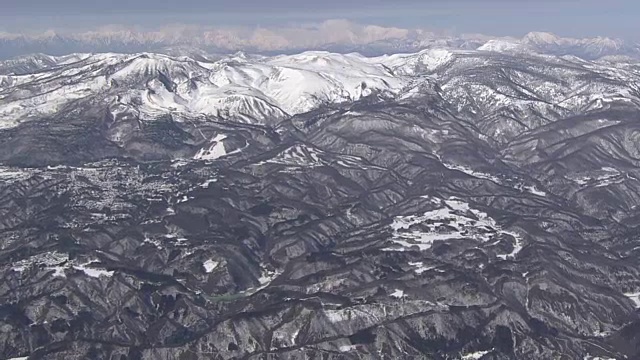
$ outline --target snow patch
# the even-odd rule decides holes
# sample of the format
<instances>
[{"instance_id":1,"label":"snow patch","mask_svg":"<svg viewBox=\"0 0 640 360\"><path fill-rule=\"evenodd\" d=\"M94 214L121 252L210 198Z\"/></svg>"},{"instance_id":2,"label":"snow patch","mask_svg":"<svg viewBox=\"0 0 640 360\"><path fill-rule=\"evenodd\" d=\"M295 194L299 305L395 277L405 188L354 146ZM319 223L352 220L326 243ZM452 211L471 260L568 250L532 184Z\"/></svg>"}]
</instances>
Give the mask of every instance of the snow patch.
<instances>
[{"instance_id":1,"label":"snow patch","mask_svg":"<svg viewBox=\"0 0 640 360\"><path fill-rule=\"evenodd\" d=\"M409 265L416 268L414 271L419 275L427 271L434 269L436 267L428 267L423 265L423 262L409 262Z\"/></svg>"},{"instance_id":2,"label":"snow patch","mask_svg":"<svg viewBox=\"0 0 640 360\"><path fill-rule=\"evenodd\" d=\"M512 258L521 251L523 247L522 244L519 234L515 233L516 232L503 231L503 233L510 235L515 239L515 244L513 244L513 249L511 253L507 254L501 254L497 255L497 257L503 260L507 260L508 258Z\"/></svg>"},{"instance_id":3,"label":"snow patch","mask_svg":"<svg viewBox=\"0 0 640 360\"><path fill-rule=\"evenodd\" d=\"M381 313L377 313L375 310L367 309L365 310L361 308L353 307L354 308L339 309L341 310L325 309L323 312L327 319L329 321L334 324L345 322L348 323L352 323L356 321L381 321L379 315L383 315Z\"/></svg>"},{"instance_id":4,"label":"snow patch","mask_svg":"<svg viewBox=\"0 0 640 360\"><path fill-rule=\"evenodd\" d=\"M392 293L389 295L394 298L399 299L406 297L403 290L397 289Z\"/></svg>"},{"instance_id":5,"label":"snow patch","mask_svg":"<svg viewBox=\"0 0 640 360\"><path fill-rule=\"evenodd\" d=\"M462 360L478 360L482 358L484 356L488 354L494 350L491 350L487 351L480 351L472 353L467 354L462 356L461 359Z\"/></svg>"},{"instance_id":6,"label":"snow patch","mask_svg":"<svg viewBox=\"0 0 640 360\"><path fill-rule=\"evenodd\" d=\"M489 174L476 171L464 166L455 164L446 163L441 161L443 166L450 170L459 171L476 178L484 179L492 181L499 184L501 180L497 177Z\"/></svg>"},{"instance_id":7,"label":"snow patch","mask_svg":"<svg viewBox=\"0 0 640 360\"><path fill-rule=\"evenodd\" d=\"M573 181L579 185L583 186L604 187L614 184L620 183L625 180L625 175L616 169L609 167L604 167L599 170L592 171L588 173L581 173L569 178Z\"/></svg>"},{"instance_id":8,"label":"snow patch","mask_svg":"<svg viewBox=\"0 0 640 360\"><path fill-rule=\"evenodd\" d=\"M23 169L0 166L0 181L7 182L13 182L29 178L33 173L24 169Z\"/></svg>"},{"instance_id":9,"label":"snow patch","mask_svg":"<svg viewBox=\"0 0 640 360\"><path fill-rule=\"evenodd\" d=\"M524 186L524 189L531 193L535 195L544 197L547 196L547 193L536 188L535 186L527 185L528 186Z\"/></svg>"},{"instance_id":10,"label":"snow patch","mask_svg":"<svg viewBox=\"0 0 640 360\"><path fill-rule=\"evenodd\" d=\"M227 152L225 148L223 140L224 140L228 137L225 135L219 134L211 140L212 145L209 147L200 149L198 153L194 157L194 159L199 160L214 160L222 157L227 155Z\"/></svg>"},{"instance_id":11,"label":"snow patch","mask_svg":"<svg viewBox=\"0 0 640 360\"><path fill-rule=\"evenodd\" d=\"M219 266L219 262L217 262L211 259L209 259L203 263L203 267L204 267L206 273L210 273L214 270Z\"/></svg>"},{"instance_id":12,"label":"snow patch","mask_svg":"<svg viewBox=\"0 0 640 360\"><path fill-rule=\"evenodd\" d=\"M275 271L266 269L263 265L261 275L258 279L260 286L254 288L250 288L244 291L244 292L248 294L252 294L257 292L269 286L282 272L280 269Z\"/></svg>"},{"instance_id":13,"label":"snow patch","mask_svg":"<svg viewBox=\"0 0 640 360\"><path fill-rule=\"evenodd\" d=\"M211 179L204 181L201 185L200 183L200 187L205 188L209 188L209 185L218 181L217 179Z\"/></svg>"},{"instance_id":14,"label":"snow patch","mask_svg":"<svg viewBox=\"0 0 640 360\"><path fill-rule=\"evenodd\" d=\"M459 171L464 173L472 177L488 180L500 185L504 186L508 186L516 189L520 191L526 191L538 196L547 196L546 192L539 190L535 186L531 185L526 185L522 183L513 184L514 180L502 179L496 176L489 174L477 171L461 165L448 163L444 162L440 157L440 160L443 166L450 170ZM507 184L511 181L511 185Z\"/></svg>"},{"instance_id":15,"label":"snow patch","mask_svg":"<svg viewBox=\"0 0 640 360\"><path fill-rule=\"evenodd\" d=\"M75 269L81 271L83 271L87 276L95 278L106 277L112 277L114 273L114 271L109 271L102 269L91 267L86 267L94 263L98 263L97 261L93 261L88 263L75 266L72 267Z\"/></svg>"},{"instance_id":16,"label":"snow patch","mask_svg":"<svg viewBox=\"0 0 640 360\"><path fill-rule=\"evenodd\" d=\"M522 249L520 236L514 232L506 231L484 212L471 208L468 203L455 198L451 198L447 200L431 199L431 204L437 204L438 208L427 212L422 215L397 216L391 225L393 231L392 240L397 246L382 249L386 251L404 251L415 247L422 251L430 249L435 241L468 239L473 239L485 243L500 235L509 235L515 238L514 250L509 254L500 256L505 259L509 256L514 256ZM425 198L430 199L427 195Z\"/></svg>"},{"instance_id":17,"label":"snow patch","mask_svg":"<svg viewBox=\"0 0 640 360\"><path fill-rule=\"evenodd\" d=\"M263 270L263 272L260 278L258 278L258 282L265 287L273 281L278 274L277 272L268 270Z\"/></svg>"},{"instance_id":18,"label":"snow patch","mask_svg":"<svg viewBox=\"0 0 640 360\"><path fill-rule=\"evenodd\" d=\"M87 276L97 278L104 276L109 277L113 276L114 272L90 266L98 261L92 261L82 264L74 265L69 260L68 254L53 252L51 253L41 254L35 255L27 259L14 263L12 269L17 272L23 272L34 266L39 268L43 268L46 271L53 271L53 277L66 277L65 270L73 269L84 272Z\"/></svg>"},{"instance_id":19,"label":"snow patch","mask_svg":"<svg viewBox=\"0 0 640 360\"><path fill-rule=\"evenodd\" d=\"M12 269L17 272L22 272L32 267L32 266L43 267L48 270L55 270L54 276L64 277L63 267L59 266L69 261L68 254L56 252L48 253L34 255L27 259L19 261L13 264Z\"/></svg>"},{"instance_id":20,"label":"snow patch","mask_svg":"<svg viewBox=\"0 0 640 360\"><path fill-rule=\"evenodd\" d=\"M640 308L640 292L635 292L637 293L625 293L624 295L626 296L634 302L636 308Z\"/></svg>"},{"instance_id":21,"label":"snow patch","mask_svg":"<svg viewBox=\"0 0 640 360\"><path fill-rule=\"evenodd\" d=\"M322 154L321 150L302 144L297 144L283 151L271 159L255 164L258 165L262 165L268 163L278 164L296 167L316 167L324 165L321 159Z\"/></svg>"},{"instance_id":22,"label":"snow patch","mask_svg":"<svg viewBox=\"0 0 640 360\"><path fill-rule=\"evenodd\" d=\"M332 323L338 323L351 320L350 311L349 313L348 308L345 312L345 310L325 310L325 316L326 314L328 320Z\"/></svg>"},{"instance_id":23,"label":"snow patch","mask_svg":"<svg viewBox=\"0 0 640 360\"><path fill-rule=\"evenodd\" d=\"M340 351L343 352L348 352L357 350L357 345L341 345L339 348Z\"/></svg>"},{"instance_id":24,"label":"snow patch","mask_svg":"<svg viewBox=\"0 0 640 360\"><path fill-rule=\"evenodd\" d=\"M144 243L148 243L153 245L157 248L159 249L163 249L162 243L161 241L157 239L153 239L146 237L145 238Z\"/></svg>"}]
</instances>

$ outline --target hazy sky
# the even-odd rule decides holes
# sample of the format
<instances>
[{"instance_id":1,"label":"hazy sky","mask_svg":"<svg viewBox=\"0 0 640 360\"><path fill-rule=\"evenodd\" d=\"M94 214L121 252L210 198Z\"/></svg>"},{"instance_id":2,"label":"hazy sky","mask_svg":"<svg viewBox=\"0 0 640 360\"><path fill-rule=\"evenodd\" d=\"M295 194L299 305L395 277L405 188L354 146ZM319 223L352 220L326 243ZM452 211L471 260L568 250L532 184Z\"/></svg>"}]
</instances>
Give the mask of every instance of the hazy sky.
<instances>
[{"instance_id":1,"label":"hazy sky","mask_svg":"<svg viewBox=\"0 0 640 360\"><path fill-rule=\"evenodd\" d=\"M0 0L0 30L15 32L32 32L52 29L61 31L65 30L86 29L109 24L138 25L144 27L159 27L163 25L178 23L217 26L240 25L252 25L271 26L281 24L306 23L338 18L363 23L410 28L438 29L469 33L473 32L494 35L521 35L530 31L548 31L567 36L591 36L600 35L640 40L640 0L537 0L316 0L312 1L292 0L80 0Z\"/></svg>"}]
</instances>

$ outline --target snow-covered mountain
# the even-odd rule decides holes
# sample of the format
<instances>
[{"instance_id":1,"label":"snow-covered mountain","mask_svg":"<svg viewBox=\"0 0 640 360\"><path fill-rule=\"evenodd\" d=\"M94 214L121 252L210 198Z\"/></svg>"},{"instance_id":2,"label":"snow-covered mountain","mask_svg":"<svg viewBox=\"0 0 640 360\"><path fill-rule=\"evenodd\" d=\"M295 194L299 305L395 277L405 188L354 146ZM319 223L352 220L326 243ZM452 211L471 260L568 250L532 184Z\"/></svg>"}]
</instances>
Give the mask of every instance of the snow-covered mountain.
<instances>
[{"instance_id":1,"label":"snow-covered mountain","mask_svg":"<svg viewBox=\"0 0 640 360\"><path fill-rule=\"evenodd\" d=\"M522 39L521 43L529 46L540 52L559 55L573 55L586 58L597 58L609 55L633 55L637 56L639 49L637 45L625 43L623 40L604 37L587 38L581 39L559 37L555 34L539 32L531 32Z\"/></svg>"},{"instance_id":2,"label":"snow-covered mountain","mask_svg":"<svg viewBox=\"0 0 640 360\"><path fill-rule=\"evenodd\" d=\"M168 114L181 121L200 120L207 117L221 120L264 124L277 122L291 115L304 113L326 105L346 103L373 96L388 99L405 99L421 95L429 87L450 104L451 110L465 117L472 116L484 132L498 141L505 141L527 129L549 123L560 117L604 107L611 102L638 103L638 70L634 60L589 62L576 58L537 55L519 47L493 41L475 51L432 49L414 53L367 57L354 53L303 52L299 54L270 57L240 53L216 59L196 58L149 53L131 54L77 54L55 57L42 55L28 56L0 63L0 128L8 128L33 119L56 115L71 106L100 106L114 118L131 115L144 120L152 120Z\"/></svg>"},{"instance_id":3,"label":"snow-covered mountain","mask_svg":"<svg viewBox=\"0 0 640 360\"><path fill-rule=\"evenodd\" d=\"M354 54L343 55L320 52L306 52L299 55L271 57L249 57L239 54L213 62L198 61L190 58L143 53L130 55L114 54L80 55L60 57L33 56L6 62L1 66L0 89L2 128L33 118L54 114L76 100L100 102L108 106L114 114L125 111L134 111L146 120L167 113L188 117L207 115L239 120L274 121L289 115L305 112L327 103L338 103L356 100L374 93L383 96L397 94L407 84L407 79L395 76L383 63ZM38 70L26 74L22 70Z\"/></svg>"}]
</instances>

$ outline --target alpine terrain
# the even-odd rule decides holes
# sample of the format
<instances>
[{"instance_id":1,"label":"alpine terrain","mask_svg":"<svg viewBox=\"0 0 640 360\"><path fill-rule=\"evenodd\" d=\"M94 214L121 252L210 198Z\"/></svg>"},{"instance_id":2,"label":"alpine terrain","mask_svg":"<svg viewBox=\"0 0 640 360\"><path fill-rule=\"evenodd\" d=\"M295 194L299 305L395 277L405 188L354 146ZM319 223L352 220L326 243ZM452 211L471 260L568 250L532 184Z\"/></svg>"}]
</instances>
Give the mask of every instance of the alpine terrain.
<instances>
[{"instance_id":1,"label":"alpine terrain","mask_svg":"<svg viewBox=\"0 0 640 360\"><path fill-rule=\"evenodd\" d=\"M518 43L492 39L471 49L431 46L421 51L373 57L317 51L275 56L245 54L77 53L62 56L32 55L0 61L0 358L18 359L465 359L640 359L640 60L627 54L599 57L599 46L617 47L609 42L569 42L537 33Z\"/></svg>"}]
</instances>

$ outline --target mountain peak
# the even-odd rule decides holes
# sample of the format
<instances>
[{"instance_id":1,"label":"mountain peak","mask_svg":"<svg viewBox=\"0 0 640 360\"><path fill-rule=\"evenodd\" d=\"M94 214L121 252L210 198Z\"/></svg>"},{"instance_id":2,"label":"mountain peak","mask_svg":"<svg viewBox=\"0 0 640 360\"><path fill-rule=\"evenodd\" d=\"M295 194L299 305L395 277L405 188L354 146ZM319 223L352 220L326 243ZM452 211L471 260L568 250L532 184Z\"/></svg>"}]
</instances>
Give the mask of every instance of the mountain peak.
<instances>
[{"instance_id":1,"label":"mountain peak","mask_svg":"<svg viewBox=\"0 0 640 360\"><path fill-rule=\"evenodd\" d=\"M588 42L592 44L597 44L603 47L605 47L617 49L621 48L624 44L624 41L620 39L616 39L607 37L603 37L599 36L588 40L590 41Z\"/></svg>"},{"instance_id":2,"label":"mountain peak","mask_svg":"<svg viewBox=\"0 0 640 360\"><path fill-rule=\"evenodd\" d=\"M541 44L545 44L556 43L561 39L557 35L547 32L530 32L524 36L523 41L526 43Z\"/></svg>"},{"instance_id":3,"label":"mountain peak","mask_svg":"<svg viewBox=\"0 0 640 360\"><path fill-rule=\"evenodd\" d=\"M519 42L514 40L508 39L493 39L495 40L490 40L476 49L480 51L501 52L518 52L522 51L527 50L527 46Z\"/></svg>"}]
</instances>

